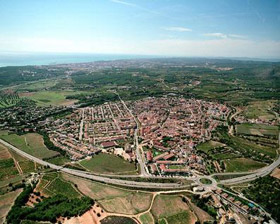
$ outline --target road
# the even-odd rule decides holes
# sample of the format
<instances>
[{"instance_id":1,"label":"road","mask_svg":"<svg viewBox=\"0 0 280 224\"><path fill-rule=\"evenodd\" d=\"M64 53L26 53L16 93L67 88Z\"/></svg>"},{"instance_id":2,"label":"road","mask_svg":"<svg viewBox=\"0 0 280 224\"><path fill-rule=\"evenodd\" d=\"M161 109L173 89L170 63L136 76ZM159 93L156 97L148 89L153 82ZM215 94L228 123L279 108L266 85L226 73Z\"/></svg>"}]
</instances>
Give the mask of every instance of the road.
<instances>
[{"instance_id":1,"label":"road","mask_svg":"<svg viewBox=\"0 0 280 224\"><path fill-rule=\"evenodd\" d=\"M269 174L276 168L280 165L280 156L278 152L278 157L272 164L263 168L257 170L248 175L243 176L226 180L220 181L221 184L237 184L246 182L254 180L260 177L261 177L265 176ZM280 133L279 131L278 142L278 151L280 150ZM241 174L243 173L238 173Z\"/></svg>"},{"instance_id":2,"label":"road","mask_svg":"<svg viewBox=\"0 0 280 224\"><path fill-rule=\"evenodd\" d=\"M138 138L138 134L140 125L138 120L137 119L133 114L131 110L129 109L125 103L121 98L118 93L116 93L118 96L120 100L124 106L133 118L136 123L136 129L134 135L134 141L136 154L137 160L139 164L140 168L140 175L146 177L150 176L146 169L146 168L143 157L142 158L142 153L140 151L139 143Z\"/></svg>"},{"instance_id":3,"label":"road","mask_svg":"<svg viewBox=\"0 0 280 224\"><path fill-rule=\"evenodd\" d=\"M4 145L14 151L18 154L41 165L46 166L48 166L53 169L84 178L90 179L95 181L122 186L139 188L160 189L181 189L186 187L187 186L176 183L158 183L144 182L140 182L125 180L115 179L108 177L100 176L87 173L83 171L76 170L62 167L63 166L58 166L35 157L21 150L7 142L1 139L0 138L0 143Z\"/></svg>"}]
</instances>

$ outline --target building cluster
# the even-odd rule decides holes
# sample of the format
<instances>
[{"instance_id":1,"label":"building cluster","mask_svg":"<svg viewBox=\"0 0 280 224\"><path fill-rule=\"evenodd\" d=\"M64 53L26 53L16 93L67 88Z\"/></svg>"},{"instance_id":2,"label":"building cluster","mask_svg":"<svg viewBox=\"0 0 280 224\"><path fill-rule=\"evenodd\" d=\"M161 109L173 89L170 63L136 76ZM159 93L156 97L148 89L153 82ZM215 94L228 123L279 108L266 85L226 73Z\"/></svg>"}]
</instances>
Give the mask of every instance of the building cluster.
<instances>
[{"instance_id":1,"label":"building cluster","mask_svg":"<svg viewBox=\"0 0 280 224\"><path fill-rule=\"evenodd\" d=\"M47 127L50 138L54 145L68 152L73 160L78 160L96 153L100 151L111 152L123 157L128 160L134 160L135 158L131 145L128 142L133 138L136 127L134 119L121 102L116 103L106 103L102 105L93 107L88 107L75 110L72 114L63 119L60 119L48 122Z\"/></svg>"},{"instance_id":2,"label":"building cluster","mask_svg":"<svg viewBox=\"0 0 280 224\"><path fill-rule=\"evenodd\" d=\"M167 174L188 174L190 169L194 169L202 173L206 173L204 162L201 156L196 155L195 145L210 139L211 133L219 124L224 123L227 116L230 111L229 108L222 104L193 99L189 99L170 97L163 97L161 98L148 98L134 102L131 106L139 121L141 123L140 136L143 140L141 144L145 153L146 163L151 173L164 175Z\"/></svg>"},{"instance_id":3,"label":"building cluster","mask_svg":"<svg viewBox=\"0 0 280 224\"><path fill-rule=\"evenodd\" d=\"M0 128L12 131L35 131L38 127L38 122L46 119L47 117L61 113L63 113L70 108L63 106L52 107L54 106L42 107L36 106L34 102L27 99L25 99L20 101L19 105L11 106L13 107L4 108L0 109Z\"/></svg>"}]
</instances>

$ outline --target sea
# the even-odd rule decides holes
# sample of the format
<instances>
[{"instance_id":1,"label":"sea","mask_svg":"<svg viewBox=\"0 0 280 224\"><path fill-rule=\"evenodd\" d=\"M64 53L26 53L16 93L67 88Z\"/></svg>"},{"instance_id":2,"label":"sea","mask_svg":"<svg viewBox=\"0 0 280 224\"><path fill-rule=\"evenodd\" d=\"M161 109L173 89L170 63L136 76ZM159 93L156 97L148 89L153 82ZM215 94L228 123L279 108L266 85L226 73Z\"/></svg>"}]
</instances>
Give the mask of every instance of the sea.
<instances>
[{"instance_id":1,"label":"sea","mask_svg":"<svg viewBox=\"0 0 280 224\"><path fill-rule=\"evenodd\" d=\"M39 65L51 65L69 63L81 63L99 61L107 61L125 59L131 59L152 58L156 58L156 56L137 55L117 54L74 54L48 53L0 53L0 67L11 66L16 66Z\"/></svg>"}]
</instances>

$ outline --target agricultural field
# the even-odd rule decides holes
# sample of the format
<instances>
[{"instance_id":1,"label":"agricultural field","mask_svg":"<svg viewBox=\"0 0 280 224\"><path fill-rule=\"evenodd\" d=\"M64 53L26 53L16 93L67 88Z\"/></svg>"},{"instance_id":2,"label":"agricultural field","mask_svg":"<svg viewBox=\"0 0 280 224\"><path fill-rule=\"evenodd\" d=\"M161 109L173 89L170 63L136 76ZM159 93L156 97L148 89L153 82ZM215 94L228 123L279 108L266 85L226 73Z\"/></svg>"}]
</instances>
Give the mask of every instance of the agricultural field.
<instances>
[{"instance_id":1,"label":"agricultural field","mask_svg":"<svg viewBox=\"0 0 280 224\"><path fill-rule=\"evenodd\" d=\"M262 168L262 167L266 166L266 164L252 160L253 159L242 158L238 158L236 159L226 160L225 162L226 172L244 172L251 171Z\"/></svg>"},{"instance_id":2,"label":"agricultural field","mask_svg":"<svg viewBox=\"0 0 280 224\"><path fill-rule=\"evenodd\" d=\"M18 165L19 170L24 174L29 174L27 173L33 172L38 169L42 167L42 166L35 163L34 162L27 159L19 155L13 151L11 150L9 150L10 153L15 160Z\"/></svg>"},{"instance_id":3,"label":"agricultural field","mask_svg":"<svg viewBox=\"0 0 280 224\"><path fill-rule=\"evenodd\" d=\"M96 173L111 174L136 174L137 172L136 167L134 163L131 163L117 156L110 154L103 153L99 153L99 154L94 156L90 159L86 159L79 163L87 169Z\"/></svg>"},{"instance_id":4,"label":"agricultural field","mask_svg":"<svg viewBox=\"0 0 280 224\"><path fill-rule=\"evenodd\" d=\"M0 109L3 108L5 108L16 105L20 100L20 99L19 95L15 92L11 91L0 91Z\"/></svg>"},{"instance_id":5,"label":"agricultural field","mask_svg":"<svg viewBox=\"0 0 280 224\"><path fill-rule=\"evenodd\" d=\"M22 189L16 189L18 190L7 193L3 195L0 195L0 224L4 223L4 219L8 213L14 202L17 197L22 191Z\"/></svg>"},{"instance_id":6,"label":"agricultural field","mask_svg":"<svg viewBox=\"0 0 280 224\"><path fill-rule=\"evenodd\" d=\"M29 134L22 135L20 136L16 134L5 134L0 136L2 139L17 147L25 152L30 154L36 157L41 159L45 159L55 157L60 154L58 152L50 150L45 146L42 136L38 134L34 133L27 133Z\"/></svg>"},{"instance_id":7,"label":"agricultural field","mask_svg":"<svg viewBox=\"0 0 280 224\"><path fill-rule=\"evenodd\" d=\"M0 171L1 169L0 176L0 181L7 180L14 177L18 174L18 171L15 164L13 159L8 151L8 150L5 146L1 145L0 146Z\"/></svg>"},{"instance_id":8,"label":"agricultural field","mask_svg":"<svg viewBox=\"0 0 280 224\"><path fill-rule=\"evenodd\" d=\"M35 92L28 94L25 95L25 97L35 101L36 102L38 106L48 106L52 105L53 106L66 105L70 105L75 103L76 101L66 99L66 96L75 94L79 94L77 92L69 91L38 91L40 92Z\"/></svg>"},{"instance_id":9,"label":"agricultural field","mask_svg":"<svg viewBox=\"0 0 280 224\"><path fill-rule=\"evenodd\" d=\"M245 124L236 125L236 130L237 134L242 135L249 135L264 136L278 138L279 130L278 126L274 126L261 124L247 124L243 123Z\"/></svg>"},{"instance_id":10,"label":"agricultural field","mask_svg":"<svg viewBox=\"0 0 280 224\"><path fill-rule=\"evenodd\" d=\"M63 179L60 173L55 173L50 173L44 174L39 183L37 187L37 190L43 193L44 195L53 196L57 194L60 194L65 196L69 198L76 198L81 197L81 195L75 188L72 183L67 181Z\"/></svg>"},{"instance_id":11,"label":"agricultural field","mask_svg":"<svg viewBox=\"0 0 280 224\"><path fill-rule=\"evenodd\" d=\"M261 119L265 121L267 121L275 119L275 116L271 111L275 103L275 101L253 101L255 102L250 102L249 105L244 108L242 115L247 118L250 119Z\"/></svg>"},{"instance_id":12,"label":"agricultural field","mask_svg":"<svg viewBox=\"0 0 280 224\"><path fill-rule=\"evenodd\" d=\"M64 179L72 182L77 184L79 191L88 196L94 199L108 212L126 214L135 214L146 211L149 207L152 200L152 194L148 192L143 192L116 187L105 184L100 183L87 180L69 175L63 174Z\"/></svg>"},{"instance_id":13,"label":"agricultural field","mask_svg":"<svg viewBox=\"0 0 280 224\"><path fill-rule=\"evenodd\" d=\"M151 212L155 219L159 220L162 219L166 219L168 222L176 224L186 223L193 223L196 219L195 215L191 212L190 208L187 204L183 202L181 197L176 195L157 195L155 199L152 207Z\"/></svg>"}]
</instances>

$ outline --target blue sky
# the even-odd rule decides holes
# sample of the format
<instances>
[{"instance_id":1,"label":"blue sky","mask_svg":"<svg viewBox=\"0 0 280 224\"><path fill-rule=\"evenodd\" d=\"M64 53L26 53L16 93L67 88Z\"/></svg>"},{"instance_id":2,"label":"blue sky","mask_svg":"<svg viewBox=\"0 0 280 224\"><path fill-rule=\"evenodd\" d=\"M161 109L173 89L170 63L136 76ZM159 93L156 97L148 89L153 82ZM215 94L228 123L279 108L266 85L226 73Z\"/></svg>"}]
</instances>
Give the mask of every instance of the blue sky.
<instances>
[{"instance_id":1,"label":"blue sky","mask_svg":"<svg viewBox=\"0 0 280 224\"><path fill-rule=\"evenodd\" d=\"M114 53L177 56L212 56L280 58L280 0L151 0L23 0L0 0L0 52L20 51L27 52Z\"/></svg>"}]
</instances>

